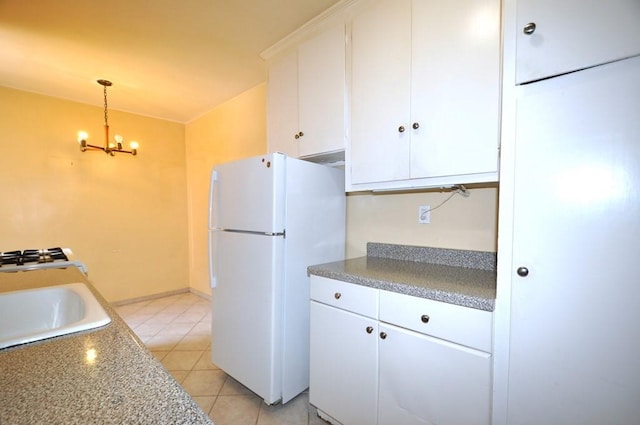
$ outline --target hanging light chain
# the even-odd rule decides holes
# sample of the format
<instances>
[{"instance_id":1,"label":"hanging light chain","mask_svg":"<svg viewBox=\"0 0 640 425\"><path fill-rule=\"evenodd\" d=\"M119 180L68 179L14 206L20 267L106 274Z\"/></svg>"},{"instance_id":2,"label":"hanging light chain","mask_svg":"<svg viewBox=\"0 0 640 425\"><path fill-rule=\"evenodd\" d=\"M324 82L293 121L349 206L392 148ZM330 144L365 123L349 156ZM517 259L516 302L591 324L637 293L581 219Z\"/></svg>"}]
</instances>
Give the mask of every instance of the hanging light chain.
<instances>
[{"instance_id":1,"label":"hanging light chain","mask_svg":"<svg viewBox=\"0 0 640 425\"><path fill-rule=\"evenodd\" d=\"M107 125L108 125L108 116L107 97L107 85L106 83L103 87L104 99L104 124Z\"/></svg>"}]
</instances>

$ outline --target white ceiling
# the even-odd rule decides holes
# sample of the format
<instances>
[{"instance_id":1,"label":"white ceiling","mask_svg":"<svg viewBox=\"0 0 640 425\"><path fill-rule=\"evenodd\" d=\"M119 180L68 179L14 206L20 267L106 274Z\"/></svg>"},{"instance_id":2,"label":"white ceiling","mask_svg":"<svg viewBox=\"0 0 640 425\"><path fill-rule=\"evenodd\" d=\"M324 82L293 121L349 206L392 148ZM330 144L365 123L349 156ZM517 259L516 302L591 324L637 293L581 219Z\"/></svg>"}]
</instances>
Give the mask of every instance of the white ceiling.
<instances>
[{"instance_id":1,"label":"white ceiling","mask_svg":"<svg viewBox=\"0 0 640 425\"><path fill-rule=\"evenodd\" d=\"M266 79L266 68L260 53L338 1L332 0L0 0L0 85L96 105L102 105L102 87L96 83L96 79L108 79L114 83L108 90L109 108L186 123Z\"/></svg>"}]
</instances>

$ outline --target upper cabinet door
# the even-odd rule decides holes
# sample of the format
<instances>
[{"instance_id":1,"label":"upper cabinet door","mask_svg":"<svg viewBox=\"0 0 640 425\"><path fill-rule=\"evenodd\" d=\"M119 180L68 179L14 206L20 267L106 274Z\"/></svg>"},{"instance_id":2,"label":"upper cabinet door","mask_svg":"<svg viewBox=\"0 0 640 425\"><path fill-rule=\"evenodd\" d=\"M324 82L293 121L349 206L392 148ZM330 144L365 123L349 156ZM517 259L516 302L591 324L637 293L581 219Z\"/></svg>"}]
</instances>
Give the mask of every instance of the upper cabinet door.
<instances>
[{"instance_id":1,"label":"upper cabinet door","mask_svg":"<svg viewBox=\"0 0 640 425\"><path fill-rule=\"evenodd\" d=\"M519 0L517 4L517 50L516 83L520 84L570 72L640 54L640 0Z\"/></svg>"},{"instance_id":2,"label":"upper cabinet door","mask_svg":"<svg viewBox=\"0 0 640 425\"><path fill-rule=\"evenodd\" d=\"M411 0L380 0L373 3L353 19L351 38L352 71L351 80L351 126L350 163L352 184L409 179L409 167L411 132L410 127L411 71Z\"/></svg>"},{"instance_id":3,"label":"upper cabinet door","mask_svg":"<svg viewBox=\"0 0 640 425\"><path fill-rule=\"evenodd\" d=\"M295 136L298 132L298 51L294 50L270 64L268 72L267 103L267 131L268 153L280 152L294 157L298 157L297 146Z\"/></svg>"},{"instance_id":4,"label":"upper cabinet door","mask_svg":"<svg viewBox=\"0 0 640 425\"><path fill-rule=\"evenodd\" d=\"M298 49L298 104L299 128L302 135L297 139L299 156L303 157L320 153L344 150L345 128L345 25L341 23L329 28L313 38L300 45Z\"/></svg>"},{"instance_id":5,"label":"upper cabinet door","mask_svg":"<svg viewBox=\"0 0 640 425\"><path fill-rule=\"evenodd\" d=\"M444 176L458 176L479 173L495 173L498 168L500 77L500 0L459 0L454 2L437 0L413 0L412 21L412 71L411 122L412 130L411 153L411 178L428 178Z\"/></svg>"}]
</instances>

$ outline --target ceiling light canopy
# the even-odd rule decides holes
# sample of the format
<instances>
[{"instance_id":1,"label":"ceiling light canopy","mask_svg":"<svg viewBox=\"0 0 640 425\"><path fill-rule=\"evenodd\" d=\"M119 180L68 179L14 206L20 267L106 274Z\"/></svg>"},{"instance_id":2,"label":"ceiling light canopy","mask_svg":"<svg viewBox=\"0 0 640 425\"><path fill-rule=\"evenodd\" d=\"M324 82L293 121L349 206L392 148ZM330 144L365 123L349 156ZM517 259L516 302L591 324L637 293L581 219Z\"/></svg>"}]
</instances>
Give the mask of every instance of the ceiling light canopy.
<instances>
[{"instance_id":1,"label":"ceiling light canopy","mask_svg":"<svg viewBox=\"0 0 640 425\"><path fill-rule=\"evenodd\" d=\"M111 86L113 82L104 79L100 79L96 81L103 86L104 100L104 121L105 139L104 146L99 146L86 143L88 139L88 134L83 131L78 131L78 142L80 145L80 149L83 153L88 150L100 150L114 157L116 153L125 153L133 155L137 155L138 143L134 141L129 142L130 150L125 150L122 145L123 139L122 135L116 134L114 137L115 142L109 142L108 110L107 103L107 87Z\"/></svg>"}]
</instances>

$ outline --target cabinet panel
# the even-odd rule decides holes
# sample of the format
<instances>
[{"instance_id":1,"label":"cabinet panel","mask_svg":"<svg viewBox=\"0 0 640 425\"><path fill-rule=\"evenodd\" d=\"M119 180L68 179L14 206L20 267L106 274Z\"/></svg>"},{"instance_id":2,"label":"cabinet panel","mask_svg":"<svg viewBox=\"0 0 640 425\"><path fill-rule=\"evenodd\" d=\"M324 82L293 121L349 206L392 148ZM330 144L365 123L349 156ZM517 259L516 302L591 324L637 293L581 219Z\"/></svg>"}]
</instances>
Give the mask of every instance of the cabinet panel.
<instances>
[{"instance_id":1,"label":"cabinet panel","mask_svg":"<svg viewBox=\"0 0 640 425\"><path fill-rule=\"evenodd\" d=\"M316 301L376 319L378 316L378 303L379 291L376 289L317 276L310 276L310 298Z\"/></svg>"},{"instance_id":2,"label":"cabinet panel","mask_svg":"<svg viewBox=\"0 0 640 425\"><path fill-rule=\"evenodd\" d=\"M498 170L500 55L500 0L460 0L453 2L434 0L413 1L412 20L412 71L411 122L419 125L418 130L412 131L411 150L411 178L432 177L494 172Z\"/></svg>"},{"instance_id":3,"label":"cabinet panel","mask_svg":"<svg viewBox=\"0 0 640 425\"><path fill-rule=\"evenodd\" d=\"M421 425L430 424L463 425L486 425L490 424L491 367L489 354L463 347L393 326L380 324L379 330L386 333L386 338L379 341L380 383L378 425Z\"/></svg>"},{"instance_id":4,"label":"cabinet panel","mask_svg":"<svg viewBox=\"0 0 640 425\"><path fill-rule=\"evenodd\" d=\"M455 305L386 291L380 291L380 304L379 319L385 322L467 346L491 353L492 333L492 312L484 311Z\"/></svg>"},{"instance_id":5,"label":"cabinet panel","mask_svg":"<svg viewBox=\"0 0 640 425\"><path fill-rule=\"evenodd\" d=\"M352 47L351 104L351 143L350 147L351 165L351 183L363 183L404 179L409 178L410 135L411 45L411 0L378 0L356 16L352 22L351 43ZM399 126L404 126L405 132L399 132Z\"/></svg>"},{"instance_id":6,"label":"cabinet panel","mask_svg":"<svg viewBox=\"0 0 640 425\"><path fill-rule=\"evenodd\" d=\"M345 28L344 23L330 28L299 46L298 52L299 116L299 129L304 135L297 140L299 157L344 149L345 121L345 84L346 80L345 47Z\"/></svg>"},{"instance_id":7,"label":"cabinet panel","mask_svg":"<svg viewBox=\"0 0 640 425\"><path fill-rule=\"evenodd\" d=\"M516 78L518 84L601 64L615 60L640 54L640 2L636 0L519 0L517 4L517 55ZM528 36L523 30L528 23L536 23L535 31Z\"/></svg>"},{"instance_id":8,"label":"cabinet panel","mask_svg":"<svg viewBox=\"0 0 640 425\"><path fill-rule=\"evenodd\" d=\"M640 181L640 119L640 56L520 87L517 100L513 259L508 395L508 421L509 425L544 424L624 425L633 422L640 416L639 394L640 344L637 314L640 291L636 272L640 247L640 196L637 188ZM517 267L528 267L528 275L521 277L516 273Z\"/></svg>"},{"instance_id":9,"label":"cabinet panel","mask_svg":"<svg viewBox=\"0 0 640 425\"><path fill-rule=\"evenodd\" d=\"M297 51L294 50L270 64L268 74L267 99L267 139L269 152L281 152L293 157L298 157L297 145L293 136L298 132L298 58Z\"/></svg>"},{"instance_id":10,"label":"cabinet panel","mask_svg":"<svg viewBox=\"0 0 640 425\"><path fill-rule=\"evenodd\" d=\"M310 340L310 387L309 402L345 425L371 425L377 423L378 356L377 349L377 340L378 328L377 321L312 301L311 305ZM371 333L367 332L367 327L371 327Z\"/></svg>"}]
</instances>

